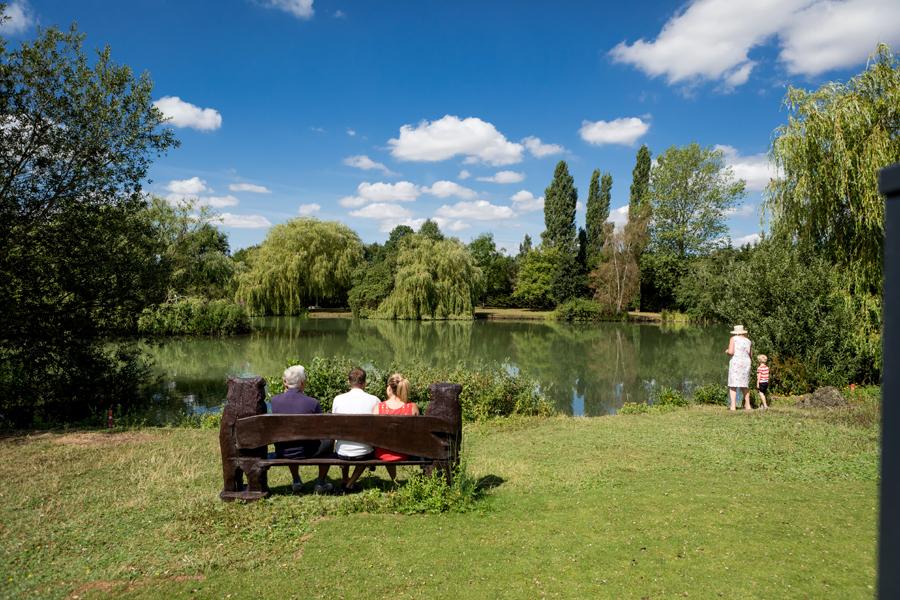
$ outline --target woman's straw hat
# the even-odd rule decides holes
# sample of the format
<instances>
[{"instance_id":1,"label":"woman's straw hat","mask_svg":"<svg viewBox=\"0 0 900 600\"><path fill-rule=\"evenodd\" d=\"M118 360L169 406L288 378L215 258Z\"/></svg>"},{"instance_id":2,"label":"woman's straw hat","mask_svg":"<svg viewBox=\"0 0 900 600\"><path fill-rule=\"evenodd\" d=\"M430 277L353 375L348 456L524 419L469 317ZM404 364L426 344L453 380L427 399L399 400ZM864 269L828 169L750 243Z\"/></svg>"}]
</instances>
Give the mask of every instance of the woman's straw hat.
<instances>
[{"instance_id":1,"label":"woman's straw hat","mask_svg":"<svg viewBox=\"0 0 900 600\"><path fill-rule=\"evenodd\" d=\"M746 335L748 332L745 330L743 325L735 325L733 330L730 333L734 335Z\"/></svg>"}]
</instances>

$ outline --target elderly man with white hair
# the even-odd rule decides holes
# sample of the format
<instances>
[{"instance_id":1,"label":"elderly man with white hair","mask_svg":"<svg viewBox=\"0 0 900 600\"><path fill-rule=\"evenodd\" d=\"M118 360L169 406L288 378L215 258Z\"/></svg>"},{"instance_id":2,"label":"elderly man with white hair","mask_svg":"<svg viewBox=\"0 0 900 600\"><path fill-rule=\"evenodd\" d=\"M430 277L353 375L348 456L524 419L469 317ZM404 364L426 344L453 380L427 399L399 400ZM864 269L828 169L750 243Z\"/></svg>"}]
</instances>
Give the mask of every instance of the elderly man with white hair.
<instances>
[{"instance_id":1,"label":"elderly man with white hair","mask_svg":"<svg viewBox=\"0 0 900 600\"><path fill-rule=\"evenodd\" d=\"M271 413L276 414L318 414L322 412L321 406L316 399L304 394L306 382L306 371L302 365L294 365L287 368L283 374L284 392L271 398ZM326 452L330 452L331 440L298 440L289 442L279 442L275 444L275 457L294 459L311 458ZM327 480L328 465L320 465L318 478L314 488L315 493L328 493L334 488ZM288 465L293 479L292 488L296 493L303 487L298 465Z\"/></svg>"}]
</instances>

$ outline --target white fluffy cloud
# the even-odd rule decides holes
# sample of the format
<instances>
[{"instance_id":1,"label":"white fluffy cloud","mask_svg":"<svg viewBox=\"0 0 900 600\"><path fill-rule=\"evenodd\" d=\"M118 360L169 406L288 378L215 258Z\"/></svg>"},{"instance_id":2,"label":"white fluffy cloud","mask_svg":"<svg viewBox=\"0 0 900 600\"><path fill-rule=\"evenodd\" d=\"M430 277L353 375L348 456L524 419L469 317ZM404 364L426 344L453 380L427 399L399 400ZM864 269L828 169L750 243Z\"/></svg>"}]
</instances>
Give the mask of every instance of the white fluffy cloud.
<instances>
[{"instance_id":1,"label":"white fluffy cloud","mask_svg":"<svg viewBox=\"0 0 900 600\"><path fill-rule=\"evenodd\" d=\"M400 205L388 203L374 203L355 211L351 211L350 215L356 217L381 220L392 219L404 219L412 216L412 213L406 208Z\"/></svg>"},{"instance_id":2,"label":"white fluffy cloud","mask_svg":"<svg viewBox=\"0 0 900 600\"><path fill-rule=\"evenodd\" d=\"M356 196L347 196L338 200L343 207L358 207L370 202L409 202L414 201L426 190L408 181L402 181L394 183L376 182L377 183L363 182L358 185Z\"/></svg>"},{"instance_id":3,"label":"white fluffy cloud","mask_svg":"<svg viewBox=\"0 0 900 600\"><path fill-rule=\"evenodd\" d=\"M511 198L515 210L522 212L530 212L544 209L544 197L535 197L530 191L522 190L513 195Z\"/></svg>"},{"instance_id":4,"label":"white fluffy cloud","mask_svg":"<svg viewBox=\"0 0 900 600\"><path fill-rule=\"evenodd\" d=\"M583 140L594 145L614 144L631 145L646 133L649 129L650 125L637 116L628 118L621 118L610 121L601 120L592 122L587 120L583 121L579 133Z\"/></svg>"},{"instance_id":5,"label":"white fluffy cloud","mask_svg":"<svg viewBox=\"0 0 900 600\"><path fill-rule=\"evenodd\" d=\"M343 159L343 164L364 170L380 170L386 175L395 175L383 163L377 162L364 155L356 155L354 156L350 156Z\"/></svg>"},{"instance_id":6,"label":"white fluffy cloud","mask_svg":"<svg viewBox=\"0 0 900 600\"><path fill-rule=\"evenodd\" d=\"M180 180L172 180L167 184L166 189L173 194L186 195L198 195L212 190L206 186L206 181L195 176L188 179Z\"/></svg>"},{"instance_id":7,"label":"white fluffy cloud","mask_svg":"<svg viewBox=\"0 0 900 600\"><path fill-rule=\"evenodd\" d=\"M375 183L364 182L360 184L357 189L358 195L367 200L375 202L414 201L421 193L421 189L416 185L408 181L402 181L394 183L377 182Z\"/></svg>"},{"instance_id":8,"label":"white fluffy cloud","mask_svg":"<svg viewBox=\"0 0 900 600\"><path fill-rule=\"evenodd\" d=\"M347 135L351 137L355 137L357 133L354 129L350 128L347 128L346 131Z\"/></svg>"},{"instance_id":9,"label":"white fluffy cloud","mask_svg":"<svg viewBox=\"0 0 900 600\"><path fill-rule=\"evenodd\" d=\"M409 125L402 126L398 137L388 140L392 155L399 160L409 161L432 162L445 160L458 156L464 156L467 163L481 162L496 166L506 165L521 162L524 149L521 144L511 142L490 123L475 117L462 119L452 115L448 115L432 122L424 120L415 126Z\"/></svg>"},{"instance_id":10,"label":"white fluffy cloud","mask_svg":"<svg viewBox=\"0 0 900 600\"><path fill-rule=\"evenodd\" d=\"M484 177L477 177L478 181L502 184L518 183L524 180L525 176L523 173L507 170L496 172L494 176Z\"/></svg>"},{"instance_id":11,"label":"white fluffy cloud","mask_svg":"<svg viewBox=\"0 0 900 600\"><path fill-rule=\"evenodd\" d=\"M422 188L422 192L441 198L455 197L467 200L477 198L477 193L471 189L451 181L442 180L435 182L431 187Z\"/></svg>"},{"instance_id":12,"label":"white fluffy cloud","mask_svg":"<svg viewBox=\"0 0 900 600\"><path fill-rule=\"evenodd\" d=\"M231 228L252 229L265 228L269 227L273 224L265 217L260 215L245 215L226 213L219 215L220 221L223 226Z\"/></svg>"},{"instance_id":13,"label":"white fluffy cloud","mask_svg":"<svg viewBox=\"0 0 900 600\"><path fill-rule=\"evenodd\" d=\"M621 229L627 224L628 220L629 206L625 205L611 211L607 222L613 223L616 229Z\"/></svg>"},{"instance_id":14,"label":"white fluffy cloud","mask_svg":"<svg viewBox=\"0 0 900 600\"><path fill-rule=\"evenodd\" d=\"M172 180L167 184L166 188L170 193L166 196L166 200L173 205L180 204L192 204L197 207L207 206L214 208L221 208L238 205L239 199L232 195L219 196L203 195L213 191L205 181L196 176L182 180Z\"/></svg>"},{"instance_id":15,"label":"white fluffy cloud","mask_svg":"<svg viewBox=\"0 0 900 600\"><path fill-rule=\"evenodd\" d=\"M736 177L745 180L747 191L762 191L772 178L776 178L778 174L776 166L770 162L768 156L764 153L741 157L736 148L726 145L716 145L715 149L720 150L727 165L731 167Z\"/></svg>"},{"instance_id":16,"label":"white fluffy cloud","mask_svg":"<svg viewBox=\"0 0 900 600\"><path fill-rule=\"evenodd\" d=\"M538 158L563 153L565 148L557 144L544 144L538 137L530 136L523 139L522 142L526 148L534 157Z\"/></svg>"},{"instance_id":17,"label":"white fluffy cloud","mask_svg":"<svg viewBox=\"0 0 900 600\"><path fill-rule=\"evenodd\" d=\"M192 128L202 131L209 131L218 129L222 123L222 118L219 112L211 108L201 108L183 100L176 96L166 96L153 103L169 120L171 124L177 127L185 127Z\"/></svg>"},{"instance_id":18,"label":"white fluffy cloud","mask_svg":"<svg viewBox=\"0 0 900 600\"><path fill-rule=\"evenodd\" d=\"M471 173L468 170L464 169L459 172L457 178L461 180L465 180L471 177Z\"/></svg>"},{"instance_id":19,"label":"white fluffy cloud","mask_svg":"<svg viewBox=\"0 0 900 600\"><path fill-rule=\"evenodd\" d=\"M229 191L236 192L243 192L265 194L271 193L271 191L265 186L248 183L236 183L229 185Z\"/></svg>"},{"instance_id":20,"label":"white fluffy cloud","mask_svg":"<svg viewBox=\"0 0 900 600\"><path fill-rule=\"evenodd\" d=\"M7 5L4 14L7 19L0 24L0 33L5 34L18 34L23 32L29 28L34 22L34 20L30 6L25 0L19 0L11 2Z\"/></svg>"},{"instance_id":21,"label":"white fluffy cloud","mask_svg":"<svg viewBox=\"0 0 900 600\"><path fill-rule=\"evenodd\" d=\"M312 18L314 14L314 0L265 0L264 5L270 8L278 9L288 13L300 19L307 20Z\"/></svg>"},{"instance_id":22,"label":"white fluffy cloud","mask_svg":"<svg viewBox=\"0 0 900 600\"><path fill-rule=\"evenodd\" d=\"M782 47L780 58L791 74L816 75L832 69L851 67L863 61L874 49L876 42L884 42L896 47L900 42L900 3L895 0L848 0L843 2L829 1L818 1L799 11L780 34Z\"/></svg>"},{"instance_id":23,"label":"white fluffy cloud","mask_svg":"<svg viewBox=\"0 0 900 600\"><path fill-rule=\"evenodd\" d=\"M848 67L863 61L879 41L897 44L900 40L900 4L895 0L756 0L752 2L735 2L731 0L694 0L689 6L672 17L652 42L640 39L631 44L622 42L609 51L613 60L635 66L652 77L665 76L670 84L707 80L720 81L727 87L739 86L747 81L756 63L748 57L750 50L777 37L780 46L779 59L792 74L815 75L834 68Z\"/></svg>"},{"instance_id":24,"label":"white fluffy cloud","mask_svg":"<svg viewBox=\"0 0 900 600\"><path fill-rule=\"evenodd\" d=\"M470 202L459 202L453 205L443 205L436 212L436 216L447 219L492 220L511 218L515 216L514 212L510 207L494 205L484 200Z\"/></svg>"},{"instance_id":25,"label":"white fluffy cloud","mask_svg":"<svg viewBox=\"0 0 900 600\"><path fill-rule=\"evenodd\" d=\"M761 239L760 233L755 233L732 239L731 242L733 247L740 247L748 244L752 245L756 245Z\"/></svg>"},{"instance_id":26,"label":"white fluffy cloud","mask_svg":"<svg viewBox=\"0 0 900 600\"><path fill-rule=\"evenodd\" d=\"M302 216L308 216L316 213L321 210L321 206L316 203L312 203L308 204L301 204L298 209L298 213Z\"/></svg>"}]
</instances>

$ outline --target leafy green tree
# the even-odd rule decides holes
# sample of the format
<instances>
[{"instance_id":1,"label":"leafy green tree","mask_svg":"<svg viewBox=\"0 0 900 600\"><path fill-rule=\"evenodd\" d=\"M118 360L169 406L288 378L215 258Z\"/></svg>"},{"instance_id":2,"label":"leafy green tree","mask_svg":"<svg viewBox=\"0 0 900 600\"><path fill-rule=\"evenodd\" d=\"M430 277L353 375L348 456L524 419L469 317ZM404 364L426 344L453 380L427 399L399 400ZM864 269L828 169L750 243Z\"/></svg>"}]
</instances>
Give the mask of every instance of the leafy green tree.
<instances>
[{"instance_id":1,"label":"leafy green tree","mask_svg":"<svg viewBox=\"0 0 900 600\"><path fill-rule=\"evenodd\" d=\"M640 270L639 266L640 252L646 243L647 227L647 218L638 212L635 219L631 220L620 230L608 229L599 263L590 276L590 284L594 292L594 298L604 312L611 314L620 314L626 312L639 293L640 285Z\"/></svg>"},{"instance_id":2,"label":"leafy green tree","mask_svg":"<svg viewBox=\"0 0 900 600\"><path fill-rule=\"evenodd\" d=\"M517 278L513 299L520 306L540 309L553 307L556 302L554 295L554 275L556 271L562 254L559 248L542 246L522 256Z\"/></svg>"},{"instance_id":3,"label":"leafy green tree","mask_svg":"<svg viewBox=\"0 0 900 600\"><path fill-rule=\"evenodd\" d=\"M639 258L639 263L641 276L640 293L640 309L646 311L657 311L677 307L676 289L681 278L687 271L689 266L688 260L682 259L676 255L668 252L643 252Z\"/></svg>"},{"instance_id":4,"label":"leafy green tree","mask_svg":"<svg viewBox=\"0 0 900 600\"><path fill-rule=\"evenodd\" d=\"M754 351L769 355L775 389L788 393L805 393L821 385L843 385L850 381L877 381L878 374L871 362L855 350L850 332L853 328L852 315L843 297L846 281L842 272L835 269L826 258L783 238L768 238L755 247L738 250L725 249L701 260L679 281L678 294L689 313L721 322L746 324L754 344Z\"/></svg>"},{"instance_id":5,"label":"leafy green tree","mask_svg":"<svg viewBox=\"0 0 900 600\"><path fill-rule=\"evenodd\" d=\"M378 315L386 318L397 319L472 319L474 314L474 302L475 294L481 284L482 274L467 248L456 240L435 240L420 233L402 244L396 259L396 271L391 292L378 308Z\"/></svg>"},{"instance_id":6,"label":"leafy green tree","mask_svg":"<svg viewBox=\"0 0 900 600\"><path fill-rule=\"evenodd\" d=\"M545 230L542 235L544 244L560 248L565 252L574 253L576 237L575 215L578 196L573 177L570 175L565 161L559 161L556 167L553 179L549 187L545 191L545 204L544 208L545 224Z\"/></svg>"},{"instance_id":7,"label":"leafy green tree","mask_svg":"<svg viewBox=\"0 0 900 600\"><path fill-rule=\"evenodd\" d=\"M532 250L532 240L529 234L525 234L523 241L519 247L519 258L526 254Z\"/></svg>"},{"instance_id":8,"label":"leafy green tree","mask_svg":"<svg viewBox=\"0 0 900 600\"><path fill-rule=\"evenodd\" d=\"M108 47L89 59L82 49L83 37L73 28L66 33L53 28L39 31L37 38L11 51L0 37L0 251L0 420L20 426L81 420L94 416L114 402L126 405L135 398L144 374L135 351L110 349L105 339L109 334L133 328L141 309L165 296L165 273L157 259L160 249L151 223L142 216L146 205L140 188L153 158L177 144L172 131L161 126L165 117L153 106L151 80L145 75L136 78L128 67L114 64Z\"/></svg>"},{"instance_id":9,"label":"leafy green tree","mask_svg":"<svg viewBox=\"0 0 900 600\"><path fill-rule=\"evenodd\" d=\"M505 255L498 251L492 233L485 233L475 239L467 246L476 264L482 273L482 284L479 289L477 295L479 303L495 306L508 304L509 297L512 292L515 275L515 260L511 257Z\"/></svg>"},{"instance_id":10,"label":"leafy green tree","mask_svg":"<svg viewBox=\"0 0 900 600\"><path fill-rule=\"evenodd\" d=\"M601 184L600 171L595 169L592 174L586 208L587 254L587 264L593 268L599 260L603 245L606 228L606 223L609 218L611 198L612 177L607 173L603 175Z\"/></svg>"},{"instance_id":11,"label":"leafy green tree","mask_svg":"<svg viewBox=\"0 0 900 600\"><path fill-rule=\"evenodd\" d=\"M735 205L744 196L745 182L735 178L731 169L724 164L722 152L711 148L705 148L693 143L683 147L672 146L659 156L657 165L652 169L650 191L652 205L651 210L650 240L652 251L672 254L681 259L694 255L706 254L718 246L727 232L725 220L727 210Z\"/></svg>"},{"instance_id":12,"label":"leafy green tree","mask_svg":"<svg viewBox=\"0 0 900 600\"><path fill-rule=\"evenodd\" d=\"M439 241L445 239L437 223L431 219L427 219L420 227L419 234L434 241Z\"/></svg>"},{"instance_id":13,"label":"leafy green tree","mask_svg":"<svg viewBox=\"0 0 900 600\"><path fill-rule=\"evenodd\" d=\"M365 261L359 264L352 275L352 288L348 296L349 305L355 317L370 317L390 293L393 287L394 275L396 271L396 259L402 245L417 235L411 227L404 225L398 225L391 231L384 245L374 244L365 247Z\"/></svg>"},{"instance_id":14,"label":"leafy green tree","mask_svg":"<svg viewBox=\"0 0 900 600\"><path fill-rule=\"evenodd\" d=\"M829 83L814 91L790 88L784 101L789 111L788 123L776 131L772 153L781 175L769 184L766 206L771 215L774 235L798 240L800 245L825 258L845 274L846 280L844 300L850 307L855 320L850 334L858 353L868 363L881 364L881 353L884 220L885 201L878 191L877 176L879 168L900 161L900 63L884 44L878 46L865 71L844 83Z\"/></svg>"},{"instance_id":15,"label":"leafy green tree","mask_svg":"<svg viewBox=\"0 0 900 600\"><path fill-rule=\"evenodd\" d=\"M312 218L298 218L273 227L256 253L248 271L239 276L236 300L244 303L252 314L291 315L304 313L308 304L331 303L343 305L351 283L351 275L363 257L363 248L357 234L344 225L336 222L325 222Z\"/></svg>"},{"instance_id":16,"label":"leafy green tree","mask_svg":"<svg viewBox=\"0 0 900 600\"><path fill-rule=\"evenodd\" d=\"M636 158L636 163L632 175L632 183L630 188L629 205L629 219L633 218L637 211L649 208L649 199L651 168L651 153L649 149L646 145L642 145L638 151Z\"/></svg>"},{"instance_id":17,"label":"leafy green tree","mask_svg":"<svg viewBox=\"0 0 900 600\"><path fill-rule=\"evenodd\" d=\"M796 237L803 244L855 275L864 289L880 294L882 279L885 201L878 191L878 170L900 160L900 64L887 45L878 46L866 70L846 83L829 83L812 92L790 87L785 100L789 114L787 123L776 130L772 153L781 175L769 185L766 205L772 216L774 230Z\"/></svg>"},{"instance_id":18,"label":"leafy green tree","mask_svg":"<svg viewBox=\"0 0 900 600\"><path fill-rule=\"evenodd\" d=\"M152 198L148 211L148 217L156 228L163 248L160 259L169 272L168 296L195 296L210 299L221 299L234 294L232 283L235 272L235 263L229 255L230 251L227 236L210 223L216 218L205 210L196 215L195 207L190 203L171 204L160 198Z\"/></svg>"}]
</instances>

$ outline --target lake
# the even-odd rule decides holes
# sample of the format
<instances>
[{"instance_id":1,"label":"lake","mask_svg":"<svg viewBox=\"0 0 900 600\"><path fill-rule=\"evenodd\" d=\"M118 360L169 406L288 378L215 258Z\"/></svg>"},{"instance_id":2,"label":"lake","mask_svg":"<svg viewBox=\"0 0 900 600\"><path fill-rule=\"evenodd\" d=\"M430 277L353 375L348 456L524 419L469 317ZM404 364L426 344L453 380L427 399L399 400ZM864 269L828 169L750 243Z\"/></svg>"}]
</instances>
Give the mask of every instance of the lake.
<instances>
[{"instance_id":1,"label":"lake","mask_svg":"<svg viewBox=\"0 0 900 600\"><path fill-rule=\"evenodd\" d=\"M542 321L505 321L495 320L426 322L280 317L254 320L258 330L249 335L221 338L168 339L147 346L173 397L190 411L203 412L221 406L225 396L225 378L229 375L279 375L291 358L308 363L313 356L345 356L382 365L416 360L440 366L495 361L514 371L518 370L535 378L560 412L572 415L600 416L613 413L626 402L647 402L657 386L669 386L690 395L696 386L711 382L726 383L728 327L665 326L656 324L618 323L567 324Z\"/></svg>"}]
</instances>

